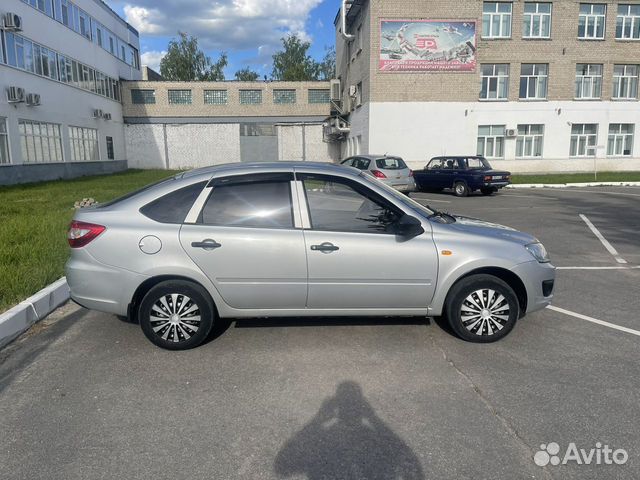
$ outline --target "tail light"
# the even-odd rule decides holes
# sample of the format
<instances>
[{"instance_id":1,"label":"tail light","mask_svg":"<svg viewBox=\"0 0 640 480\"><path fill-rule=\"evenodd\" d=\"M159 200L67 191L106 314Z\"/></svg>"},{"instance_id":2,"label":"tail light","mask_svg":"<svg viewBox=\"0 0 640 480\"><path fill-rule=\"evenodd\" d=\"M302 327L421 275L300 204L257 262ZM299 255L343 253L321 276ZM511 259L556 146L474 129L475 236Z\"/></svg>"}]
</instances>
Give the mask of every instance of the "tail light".
<instances>
[{"instance_id":1,"label":"tail light","mask_svg":"<svg viewBox=\"0 0 640 480\"><path fill-rule=\"evenodd\" d=\"M99 236L107 228L101 225L78 221L75 220L71 222L67 235L68 242L71 248L80 248L86 245Z\"/></svg>"},{"instance_id":2,"label":"tail light","mask_svg":"<svg viewBox=\"0 0 640 480\"><path fill-rule=\"evenodd\" d=\"M414 172L411 170L409 170L409 177L413 177L414 176Z\"/></svg>"},{"instance_id":3,"label":"tail light","mask_svg":"<svg viewBox=\"0 0 640 480\"><path fill-rule=\"evenodd\" d=\"M378 170L372 170L371 173L377 178L387 178L385 174L382 172Z\"/></svg>"}]
</instances>

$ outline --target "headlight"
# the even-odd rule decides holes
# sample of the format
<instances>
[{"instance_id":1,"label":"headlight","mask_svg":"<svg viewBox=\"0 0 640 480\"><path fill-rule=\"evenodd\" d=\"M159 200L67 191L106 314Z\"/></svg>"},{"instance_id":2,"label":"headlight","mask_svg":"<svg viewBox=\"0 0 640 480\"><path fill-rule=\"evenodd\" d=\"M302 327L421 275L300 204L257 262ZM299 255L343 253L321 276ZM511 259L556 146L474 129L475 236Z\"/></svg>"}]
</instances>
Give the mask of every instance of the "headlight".
<instances>
[{"instance_id":1,"label":"headlight","mask_svg":"<svg viewBox=\"0 0 640 480\"><path fill-rule=\"evenodd\" d=\"M548 253L542 243L536 242L538 243L532 243L524 246L529 252L538 262L542 263L546 263L550 261Z\"/></svg>"}]
</instances>

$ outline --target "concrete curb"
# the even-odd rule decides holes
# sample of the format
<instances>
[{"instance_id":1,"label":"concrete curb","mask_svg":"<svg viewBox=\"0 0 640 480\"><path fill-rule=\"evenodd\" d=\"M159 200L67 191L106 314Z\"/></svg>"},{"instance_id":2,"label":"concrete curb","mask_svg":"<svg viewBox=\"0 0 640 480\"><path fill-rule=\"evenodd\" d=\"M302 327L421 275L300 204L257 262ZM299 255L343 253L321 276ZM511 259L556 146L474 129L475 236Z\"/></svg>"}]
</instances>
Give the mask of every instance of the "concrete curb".
<instances>
[{"instance_id":1,"label":"concrete curb","mask_svg":"<svg viewBox=\"0 0 640 480\"><path fill-rule=\"evenodd\" d=\"M640 186L640 181L630 181L628 182L597 182L575 183L553 184L511 184L506 187L511 189L524 188L556 188L579 187L591 187L614 186Z\"/></svg>"},{"instance_id":2,"label":"concrete curb","mask_svg":"<svg viewBox=\"0 0 640 480\"><path fill-rule=\"evenodd\" d=\"M38 292L9 310L0 315L0 348L11 342L15 338L28 329L34 324L41 320L70 298L69 288L65 277L63 277Z\"/></svg>"}]
</instances>

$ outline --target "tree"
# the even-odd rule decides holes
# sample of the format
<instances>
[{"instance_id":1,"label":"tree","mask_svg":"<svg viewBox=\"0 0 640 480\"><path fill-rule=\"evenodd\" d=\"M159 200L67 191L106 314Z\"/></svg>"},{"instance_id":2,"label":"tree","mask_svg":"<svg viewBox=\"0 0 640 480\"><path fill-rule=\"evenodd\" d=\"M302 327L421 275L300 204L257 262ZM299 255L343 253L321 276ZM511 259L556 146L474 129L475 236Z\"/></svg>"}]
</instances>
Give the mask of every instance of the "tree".
<instances>
[{"instance_id":1,"label":"tree","mask_svg":"<svg viewBox=\"0 0 640 480\"><path fill-rule=\"evenodd\" d=\"M335 47L331 46L332 47L325 47L325 55L322 60L319 64L319 80L327 81L332 79L336 77L336 54Z\"/></svg>"},{"instance_id":2,"label":"tree","mask_svg":"<svg viewBox=\"0 0 640 480\"><path fill-rule=\"evenodd\" d=\"M248 67L245 67L235 73L235 79L238 81L257 81L259 77L259 74Z\"/></svg>"},{"instance_id":3,"label":"tree","mask_svg":"<svg viewBox=\"0 0 640 480\"><path fill-rule=\"evenodd\" d=\"M178 32L179 38L172 39L169 43L167 54L162 59L160 63L160 73L166 80L175 81L224 81L224 70L228 62L226 53L222 52L219 58L216 62L212 62L211 58L198 48L198 39L183 32Z\"/></svg>"},{"instance_id":4,"label":"tree","mask_svg":"<svg viewBox=\"0 0 640 480\"><path fill-rule=\"evenodd\" d=\"M273 55L273 69L272 76L274 80L285 81L306 81L317 80L319 76L319 64L308 55L308 51L310 47L310 43L302 40L295 35L291 35L282 39L283 49Z\"/></svg>"}]
</instances>

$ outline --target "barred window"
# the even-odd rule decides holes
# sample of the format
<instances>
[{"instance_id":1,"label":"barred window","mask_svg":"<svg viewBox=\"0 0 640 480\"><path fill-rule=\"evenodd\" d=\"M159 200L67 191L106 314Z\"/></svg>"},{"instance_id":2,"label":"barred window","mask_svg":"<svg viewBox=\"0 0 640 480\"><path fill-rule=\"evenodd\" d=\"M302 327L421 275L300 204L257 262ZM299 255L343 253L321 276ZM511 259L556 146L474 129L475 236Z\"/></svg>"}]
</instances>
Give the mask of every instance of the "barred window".
<instances>
[{"instance_id":1,"label":"barred window","mask_svg":"<svg viewBox=\"0 0 640 480\"><path fill-rule=\"evenodd\" d=\"M63 161L61 134L60 125L56 124L26 120L19 120L19 130L20 134L22 158L24 163L34 163L57 162Z\"/></svg>"},{"instance_id":2,"label":"barred window","mask_svg":"<svg viewBox=\"0 0 640 480\"><path fill-rule=\"evenodd\" d=\"M313 104L326 104L330 103L330 89L308 89L308 103Z\"/></svg>"},{"instance_id":3,"label":"barred window","mask_svg":"<svg viewBox=\"0 0 640 480\"><path fill-rule=\"evenodd\" d=\"M0 164L6 164L10 163L10 154L8 140L8 133L7 129L6 118L0 116Z\"/></svg>"},{"instance_id":4,"label":"barred window","mask_svg":"<svg viewBox=\"0 0 640 480\"><path fill-rule=\"evenodd\" d=\"M240 104L246 105L247 104L262 104L262 90L240 90L239 94L240 98Z\"/></svg>"},{"instance_id":5,"label":"barred window","mask_svg":"<svg viewBox=\"0 0 640 480\"><path fill-rule=\"evenodd\" d=\"M187 89L182 89L178 90L168 90L168 104L178 104L183 105L192 103L192 94L191 90Z\"/></svg>"},{"instance_id":6,"label":"barred window","mask_svg":"<svg viewBox=\"0 0 640 480\"><path fill-rule=\"evenodd\" d=\"M131 89L131 100L133 104L156 104L155 90L151 89Z\"/></svg>"},{"instance_id":7,"label":"barred window","mask_svg":"<svg viewBox=\"0 0 640 480\"><path fill-rule=\"evenodd\" d=\"M227 104L228 100L228 94L227 90L204 90L204 104L220 105Z\"/></svg>"},{"instance_id":8,"label":"barred window","mask_svg":"<svg viewBox=\"0 0 640 480\"><path fill-rule=\"evenodd\" d=\"M96 161L100 160L98 140L98 133L97 129L70 126L69 131L71 151L71 161Z\"/></svg>"},{"instance_id":9,"label":"barred window","mask_svg":"<svg viewBox=\"0 0 640 480\"><path fill-rule=\"evenodd\" d=\"M293 89L284 89L282 90L273 90L273 98L274 104L296 104L296 91Z\"/></svg>"}]
</instances>

